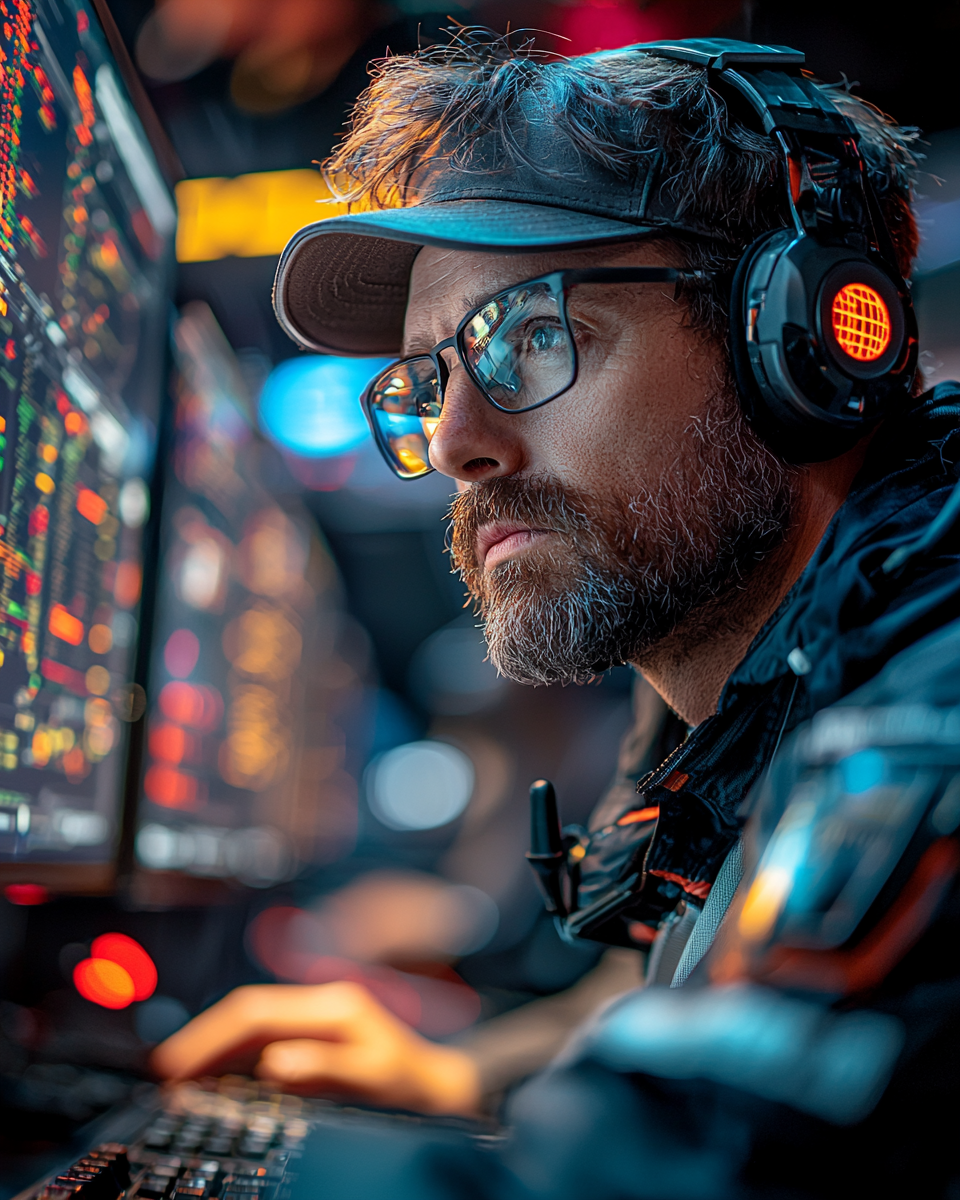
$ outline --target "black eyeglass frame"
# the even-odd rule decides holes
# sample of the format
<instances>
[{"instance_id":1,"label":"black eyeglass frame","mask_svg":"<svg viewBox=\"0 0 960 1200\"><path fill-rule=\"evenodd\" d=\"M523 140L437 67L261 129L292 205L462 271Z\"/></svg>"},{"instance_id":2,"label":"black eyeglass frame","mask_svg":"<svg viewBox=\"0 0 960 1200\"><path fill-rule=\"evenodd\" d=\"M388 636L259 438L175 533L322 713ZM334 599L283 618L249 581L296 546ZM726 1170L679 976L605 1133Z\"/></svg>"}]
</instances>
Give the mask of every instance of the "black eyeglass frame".
<instances>
[{"instance_id":1,"label":"black eyeglass frame","mask_svg":"<svg viewBox=\"0 0 960 1200\"><path fill-rule=\"evenodd\" d=\"M567 303L569 291L577 284L652 283L672 282L678 285L687 282L702 282L715 277L713 272L666 267L638 266L558 270L505 287L475 306L463 317L453 336L438 343L430 350L400 358L379 372L367 386L361 398L363 411L382 457L397 477L406 481L419 479L434 471L432 467L418 475L403 475L397 470L372 413L371 394L375 383L390 371L414 361L429 358L433 363L438 385L438 410L442 414L445 390L451 371L441 352L452 348L471 381L487 402L497 410L512 415L529 412L555 400L575 386L579 372L579 358L576 342L569 320ZM571 348L572 360L571 379L565 386L549 396L523 408L508 408L495 401L471 368L463 344L464 331L480 310L506 292L546 282L558 303L559 316Z\"/></svg>"}]
</instances>

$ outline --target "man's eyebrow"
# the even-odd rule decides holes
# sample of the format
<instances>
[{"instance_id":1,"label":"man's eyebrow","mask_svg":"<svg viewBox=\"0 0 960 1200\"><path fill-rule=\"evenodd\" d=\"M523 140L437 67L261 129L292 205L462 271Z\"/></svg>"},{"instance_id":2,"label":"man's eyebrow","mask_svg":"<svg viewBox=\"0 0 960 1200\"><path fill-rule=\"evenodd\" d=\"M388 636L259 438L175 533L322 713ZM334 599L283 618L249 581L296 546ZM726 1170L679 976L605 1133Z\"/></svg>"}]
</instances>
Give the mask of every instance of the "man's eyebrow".
<instances>
[{"instance_id":1,"label":"man's eyebrow","mask_svg":"<svg viewBox=\"0 0 960 1200\"><path fill-rule=\"evenodd\" d=\"M491 291L489 287L477 292L462 296L457 303L457 312L454 319L451 323L451 337L466 315L497 295L515 285L506 285L505 287ZM419 335L403 343L403 356L406 357L429 351L435 343L428 344Z\"/></svg>"},{"instance_id":2,"label":"man's eyebrow","mask_svg":"<svg viewBox=\"0 0 960 1200\"><path fill-rule=\"evenodd\" d=\"M488 287L481 292L477 292L465 295L461 300L462 306L461 317L474 309L478 308L489 300L516 285L508 285L491 292Z\"/></svg>"}]
</instances>

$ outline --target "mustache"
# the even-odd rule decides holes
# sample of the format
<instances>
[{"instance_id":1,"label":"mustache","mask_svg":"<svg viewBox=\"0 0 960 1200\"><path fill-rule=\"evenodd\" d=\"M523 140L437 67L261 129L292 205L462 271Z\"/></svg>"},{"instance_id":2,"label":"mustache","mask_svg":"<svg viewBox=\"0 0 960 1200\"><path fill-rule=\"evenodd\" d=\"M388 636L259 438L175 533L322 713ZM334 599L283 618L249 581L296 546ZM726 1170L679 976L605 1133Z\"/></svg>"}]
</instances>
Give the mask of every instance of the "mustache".
<instances>
[{"instance_id":1,"label":"mustache","mask_svg":"<svg viewBox=\"0 0 960 1200\"><path fill-rule=\"evenodd\" d=\"M590 504L586 495L563 485L554 479L542 477L524 480L501 478L479 482L454 497L447 514L449 523L448 544L453 568L459 571L467 582L480 571L476 552L478 531L483 525L496 521L514 521L534 528L563 533L584 533L590 528Z\"/></svg>"}]
</instances>

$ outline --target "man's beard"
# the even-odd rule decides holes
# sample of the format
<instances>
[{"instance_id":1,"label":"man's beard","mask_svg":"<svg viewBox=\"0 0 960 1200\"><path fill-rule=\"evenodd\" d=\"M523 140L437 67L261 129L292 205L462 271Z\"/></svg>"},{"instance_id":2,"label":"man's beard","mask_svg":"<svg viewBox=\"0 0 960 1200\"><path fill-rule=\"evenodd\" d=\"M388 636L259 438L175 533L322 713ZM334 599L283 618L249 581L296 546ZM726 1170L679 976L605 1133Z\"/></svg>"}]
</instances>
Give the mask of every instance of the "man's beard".
<instances>
[{"instance_id":1,"label":"man's beard","mask_svg":"<svg viewBox=\"0 0 960 1200\"><path fill-rule=\"evenodd\" d=\"M631 496L593 494L568 488L551 478L497 479L478 483L456 497L450 509L452 561L478 605L492 662L505 677L527 684L582 683L623 661L639 663L683 621L685 634L699 611L707 627L725 623L717 603L741 586L757 565L782 545L793 518L799 469L787 466L766 447L748 425L731 390L724 389L687 428L674 461L652 488ZM476 532L483 524L500 519L559 534L486 571L477 558Z\"/></svg>"}]
</instances>

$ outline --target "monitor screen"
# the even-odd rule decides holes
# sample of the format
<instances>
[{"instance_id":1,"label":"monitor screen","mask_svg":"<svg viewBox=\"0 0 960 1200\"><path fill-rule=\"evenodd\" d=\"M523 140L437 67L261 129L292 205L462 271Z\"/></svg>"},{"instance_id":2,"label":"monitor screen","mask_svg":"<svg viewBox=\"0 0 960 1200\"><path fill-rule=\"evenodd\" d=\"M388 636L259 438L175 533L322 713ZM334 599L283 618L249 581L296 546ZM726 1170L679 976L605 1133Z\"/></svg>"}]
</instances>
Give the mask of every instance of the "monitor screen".
<instances>
[{"instance_id":1,"label":"monitor screen","mask_svg":"<svg viewBox=\"0 0 960 1200\"><path fill-rule=\"evenodd\" d=\"M333 563L277 453L257 431L253 394L240 364L206 304L188 304L175 325L173 433L165 456L156 607L153 622L147 736L137 817L135 898L148 904L202 901L237 885L266 887L291 877L305 867L341 857L352 847L357 821L357 787L346 761L346 726L358 697L358 674L348 663Z\"/></svg>"},{"instance_id":2,"label":"monitor screen","mask_svg":"<svg viewBox=\"0 0 960 1200\"><path fill-rule=\"evenodd\" d=\"M129 717L142 581L141 543L148 508L166 349L175 208L94 13L82 0L0 0L0 623L0 881L53 879L61 887L107 886L119 838L127 753L124 717Z\"/></svg>"}]
</instances>

